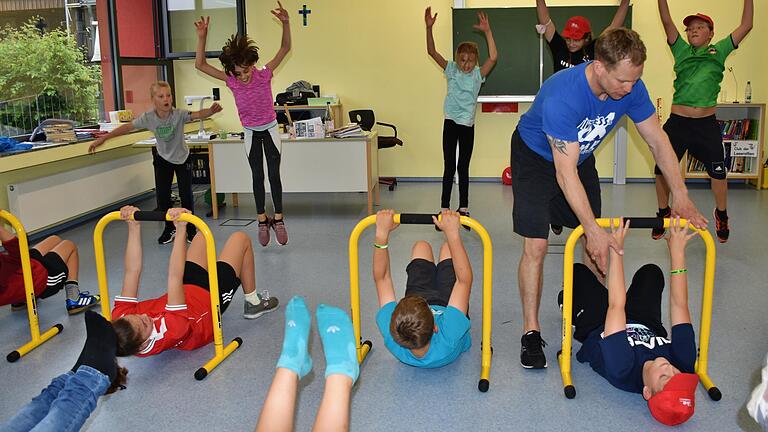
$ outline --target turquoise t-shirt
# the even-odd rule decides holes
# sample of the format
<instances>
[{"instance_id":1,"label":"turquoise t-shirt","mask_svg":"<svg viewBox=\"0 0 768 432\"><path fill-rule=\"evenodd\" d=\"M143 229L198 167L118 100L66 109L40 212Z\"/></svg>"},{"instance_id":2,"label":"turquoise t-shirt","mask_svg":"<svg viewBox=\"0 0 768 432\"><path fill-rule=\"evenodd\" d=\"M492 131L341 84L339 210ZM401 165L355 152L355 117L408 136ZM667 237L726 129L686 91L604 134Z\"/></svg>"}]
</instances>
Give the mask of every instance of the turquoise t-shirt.
<instances>
[{"instance_id":1,"label":"turquoise t-shirt","mask_svg":"<svg viewBox=\"0 0 768 432\"><path fill-rule=\"evenodd\" d=\"M392 337L389 329L392 315L397 304L396 302L390 302L381 307L376 316L376 322L383 337L385 346L397 359L406 364L417 367L426 368L436 368L444 366L452 362L471 347L470 322L464 313L451 306L446 307L434 305L430 305L438 332L433 334L428 351L423 357L419 358L413 355L410 350L398 345Z\"/></svg>"},{"instance_id":2,"label":"turquoise t-shirt","mask_svg":"<svg viewBox=\"0 0 768 432\"><path fill-rule=\"evenodd\" d=\"M466 126L473 126L477 99L482 84L486 79L481 76L479 66L475 66L473 70L468 73L465 73L459 70L455 62L449 61L447 64L444 72L447 79L447 84L448 88L444 104L444 110L445 118L453 121L458 124Z\"/></svg>"}]
</instances>

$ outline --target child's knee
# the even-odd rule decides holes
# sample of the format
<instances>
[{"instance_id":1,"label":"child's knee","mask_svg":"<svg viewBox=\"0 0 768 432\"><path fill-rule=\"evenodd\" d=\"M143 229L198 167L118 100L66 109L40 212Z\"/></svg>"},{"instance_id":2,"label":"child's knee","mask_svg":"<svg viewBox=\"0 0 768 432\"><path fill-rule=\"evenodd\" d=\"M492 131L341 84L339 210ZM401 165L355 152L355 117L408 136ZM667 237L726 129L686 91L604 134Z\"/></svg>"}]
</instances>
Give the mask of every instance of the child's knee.
<instances>
[{"instance_id":1,"label":"child's knee","mask_svg":"<svg viewBox=\"0 0 768 432\"><path fill-rule=\"evenodd\" d=\"M414 243L412 250L412 259L419 258L425 259L429 261L434 261L432 247L430 243L424 240L419 240Z\"/></svg>"},{"instance_id":2,"label":"child's knee","mask_svg":"<svg viewBox=\"0 0 768 432\"><path fill-rule=\"evenodd\" d=\"M450 249L447 242L444 242L441 247L440 249L439 256L439 261L443 261L447 259L451 259L452 258L451 254Z\"/></svg>"},{"instance_id":3,"label":"child's knee","mask_svg":"<svg viewBox=\"0 0 768 432\"><path fill-rule=\"evenodd\" d=\"M49 241L54 244L58 244L62 242L62 240L59 236L55 235L51 235L45 240Z\"/></svg>"},{"instance_id":4,"label":"child's knee","mask_svg":"<svg viewBox=\"0 0 768 432\"><path fill-rule=\"evenodd\" d=\"M230 239L238 244L240 244L247 248L251 246L251 240L249 235L243 231L237 231L232 234L231 233Z\"/></svg>"}]
</instances>

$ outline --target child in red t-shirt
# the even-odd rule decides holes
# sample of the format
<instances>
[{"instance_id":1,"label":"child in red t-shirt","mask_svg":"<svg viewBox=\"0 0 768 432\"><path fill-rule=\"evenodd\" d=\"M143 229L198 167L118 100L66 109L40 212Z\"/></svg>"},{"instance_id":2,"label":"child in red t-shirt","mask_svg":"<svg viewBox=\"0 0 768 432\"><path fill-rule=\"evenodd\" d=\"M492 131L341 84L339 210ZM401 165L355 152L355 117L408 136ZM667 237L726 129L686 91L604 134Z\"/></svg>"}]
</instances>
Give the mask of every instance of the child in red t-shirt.
<instances>
[{"instance_id":1,"label":"child in red t-shirt","mask_svg":"<svg viewBox=\"0 0 768 432\"><path fill-rule=\"evenodd\" d=\"M64 288L67 294L66 303L67 310L70 315L81 312L99 303L99 295L91 295L87 292L80 292L77 279L78 275L79 259L76 245L68 240L63 240L56 235L48 237L29 250L30 262L34 292L37 298L46 298L54 295ZM21 255L18 237L6 230L0 223L0 241L6 253L0 253L0 305L12 304L14 310L25 310L26 295L23 277Z\"/></svg>"},{"instance_id":2,"label":"child in red t-shirt","mask_svg":"<svg viewBox=\"0 0 768 432\"><path fill-rule=\"evenodd\" d=\"M169 349L193 350L212 342L213 337L205 239L199 232L195 237L188 251L185 236L179 236L175 238L168 271L168 293L158 298L139 302L137 298L142 264L141 236L139 223L130 219L137 207L126 206L121 209L121 216L128 224L128 238L125 257L125 273L121 296L116 296L113 312L113 323L118 339L118 355L150 356ZM235 232L228 239L219 257L217 265L221 311L225 312L231 302L233 294L242 283L245 299L245 318L254 319L278 307L278 299L270 296L267 291L256 293L254 261L250 238L243 232ZM185 232L187 223L177 220L180 215L190 211L176 208L168 211L178 232Z\"/></svg>"}]
</instances>

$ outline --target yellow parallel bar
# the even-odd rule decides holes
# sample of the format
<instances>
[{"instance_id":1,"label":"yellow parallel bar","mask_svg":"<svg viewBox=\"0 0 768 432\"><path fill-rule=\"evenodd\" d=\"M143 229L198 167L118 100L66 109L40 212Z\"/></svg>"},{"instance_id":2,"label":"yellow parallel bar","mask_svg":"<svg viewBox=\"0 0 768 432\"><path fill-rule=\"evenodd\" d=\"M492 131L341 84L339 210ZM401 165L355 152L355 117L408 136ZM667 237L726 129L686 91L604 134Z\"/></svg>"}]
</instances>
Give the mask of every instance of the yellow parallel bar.
<instances>
[{"instance_id":1,"label":"yellow parallel bar","mask_svg":"<svg viewBox=\"0 0 768 432\"><path fill-rule=\"evenodd\" d=\"M361 337L360 296L359 281L358 244L361 233L369 226L375 224L376 219L376 215L371 215L361 220L354 228L350 236L348 249L349 251L350 275L350 302L354 333L358 362L362 363L368 352L368 347L363 348ZM394 221L399 222L399 214Z\"/></svg>"},{"instance_id":2,"label":"yellow parallel bar","mask_svg":"<svg viewBox=\"0 0 768 432\"><path fill-rule=\"evenodd\" d=\"M198 217L191 214L181 214L180 220L194 225L204 236L206 243L206 256L208 267L209 283L210 287L211 315L213 331L215 356L203 367L209 372L214 368L233 351L241 345L236 342L232 342L225 348L223 344L223 335L221 321L221 312L217 271L215 242L209 227ZM94 231L94 247L99 288L102 300L102 315L111 321L111 315L103 242L103 231L110 222L121 219L120 212L116 211L107 214L100 219ZM166 220L170 220L166 214Z\"/></svg>"},{"instance_id":3,"label":"yellow parallel bar","mask_svg":"<svg viewBox=\"0 0 768 432\"><path fill-rule=\"evenodd\" d=\"M706 247L706 253L704 283L702 301L701 321L699 339L699 352L696 364L696 372L707 390L715 386L707 374L709 341L710 337L716 255L715 244L709 231L696 228L691 225L689 229L697 231ZM573 274L574 250L577 242L584 233L583 226L578 226L570 235L565 246L563 265L563 316L562 339L562 351L558 358L564 387L572 386L571 369L572 331ZM596 219L597 224L604 229L610 227L611 218ZM671 222L670 218L664 218L664 228L668 228ZM621 218L613 218L614 225L618 226ZM680 223L684 225L689 222L681 218Z\"/></svg>"},{"instance_id":4,"label":"yellow parallel bar","mask_svg":"<svg viewBox=\"0 0 768 432\"><path fill-rule=\"evenodd\" d=\"M484 253L483 258L483 302L481 364L481 370L480 379L486 381L485 392L490 376L492 353L491 337L492 331L492 267L493 257L491 240L485 228L478 222L471 218L462 216L460 220L462 224L469 227L480 236L483 246ZM371 215L361 220L352 231L349 241L350 285L350 303L356 347L358 362L362 363L370 350L370 346L363 343L361 335L360 292L359 283L359 237L366 228L376 223L376 215ZM395 214L393 218L395 223L400 223L400 214Z\"/></svg>"},{"instance_id":5,"label":"yellow parallel bar","mask_svg":"<svg viewBox=\"0 0 768 432\"><path fill-rule=\"evenodd\" d=\"M61 328L60 324L49 329L41 336L39 328L39 321L31 269L31 265L29 253L29 245L27 235L22 223L12 214L5 210L0 210L0 219L7 221L13 228L19 244L22 271L31 341L14 351L19 355L14 359L13 351L7 358L10 361L15 361L60 332Z\"/></svg>"}]
</instances>

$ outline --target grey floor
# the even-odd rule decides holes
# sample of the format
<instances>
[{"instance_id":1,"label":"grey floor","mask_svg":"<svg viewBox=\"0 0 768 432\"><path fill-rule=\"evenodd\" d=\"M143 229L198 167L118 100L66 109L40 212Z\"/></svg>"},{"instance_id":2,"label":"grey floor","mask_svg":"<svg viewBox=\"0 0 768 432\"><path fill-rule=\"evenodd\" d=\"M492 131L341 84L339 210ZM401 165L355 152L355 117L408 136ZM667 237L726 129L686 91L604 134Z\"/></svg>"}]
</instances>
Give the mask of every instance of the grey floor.
<instances>
[{"instance_id":1,"label":"grey floor","mask_svg":"<svg viewBox=\"0 0 768 432\"><path fill-rule=\"evenodd\" d=\"M490 183L471 184L472 215L490 231L494 249L493 363L489 393L479 393L482 247L475 234L463 235L476 275L471 307L473 347L453 364L436 370L420 370L399 364L385 349L375 326L376 297L370 274L370 230L361 240L361 275L363 335L375 345L364 364L354 392L351 414L352 430L378 431L409 430L612 430L635 431L666 430L651 418L641 396L614 389L587 366L574 362L573 377L578 393L574 400L564 399L556 358L559 347L560 314L554 301L561 284L563 236L553 239L545 266L541 318L549 369L529 372L518 365L521 316L515 271L523 241L511 231L512 188ZM245 344L202 382L195 381L192 373L212 355L212 346L192 352L167 352L151 358L121 360L130 371L128 389L102 399L84 429L92 431L179 430L249 431L254 427L279 354L284 322L283 309L250 322L241 318L242 296L238 296L223 320L225 339L241 336ZM696 415L678 431L757 431L743 406L756 380L768 346L766 240L763 224L768 214L768 193L737 186L730 192L731 241L719 246L709 372L725 396L713 403L699 387ZM348 236L355 223L366 214L363 194L288 194L284 198L291 243L255 249L258 288L267 288L284 303L294 294L304 295L311 309L323 302L349 308ZM63 322L65 331L15 364L0 361L0 419L7 419L59 373L71 368L85 339L82 316L67 317L61 295L39 302L42 326ZM653 184L603 185L603 215L652 215L655 201ZM155 244L162 227L154 222L144 224L144 269L141 293L145 298L163 293L170 247ZM310 346L315 368L302 382L296 417L296 430L309 430L322 397L324 362L320 340L314 330ZM440 192L440 183L402 183L395 192L382 191L382 206L405 212L434 212ZM423 237L437 246L442 236L429 227L400 226L390 242L395 285L402 287L411 243ZM666 244L652 241L647 231L637 231L626 242L627 273L650 261L668 267ZM92 241L95 220L59 234L79 244L81 261L81 288L97 291ZM105 236L111 293L119 291L126 229L117 222L110 225ZM28 337L26 315L0 308L0 352L10 352ZM698 329L704 252L703 244L697 240L688 249L694 327ZM713 199L708 189L692 185L691 196L705 214L711 214ZM253 217L252 199L245 196L239 209L226 208L224 218ZM206 218L219 242L236 229ZM255 238L255 223L243 228ZM140 207L151 210L153 202L143 201Z\"/></svg>"}]
</instances>

